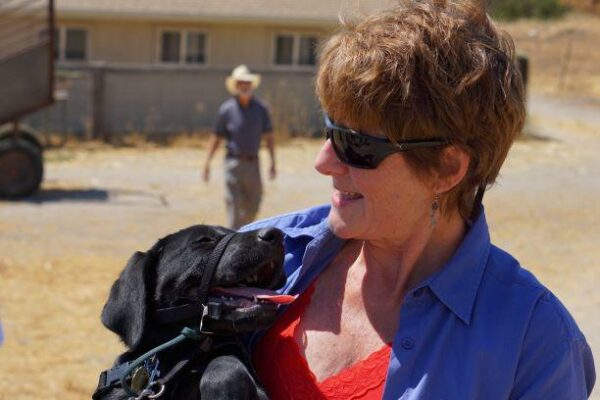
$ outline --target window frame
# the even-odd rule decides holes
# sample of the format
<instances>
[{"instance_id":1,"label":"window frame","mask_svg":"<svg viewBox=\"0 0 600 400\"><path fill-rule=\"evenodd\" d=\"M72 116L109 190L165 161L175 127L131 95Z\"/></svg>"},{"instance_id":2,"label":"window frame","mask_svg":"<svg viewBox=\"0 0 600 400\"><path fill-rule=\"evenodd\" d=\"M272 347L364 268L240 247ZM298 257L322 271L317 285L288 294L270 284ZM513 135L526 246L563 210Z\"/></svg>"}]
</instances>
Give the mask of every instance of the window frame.
<instances>
[{"instance_id":1,"label":"window frame","mask_svg":"<svg viewBox=\"0 0 600 400\"><path fill-rule=\"evenodd\" d=\"M276 69L283 69L290 70L288 69L301 70L314 70L317 65L317 59L315 53L315 64L299 64L300 56L300 42L302 37L311 37L315 38L318 44L322 35L316 32L294 31L287 31L279 30L272 33L271 48L271 66ZM293 37L292 52L292 64L276 64L277 52L277 39L281 36L289 36Z\"/></svg>"},{"instance_id":2,"label":"window frame","mask_svg":"<svg viewBox=\"0 0 600 400\"><path fill-rule=\"evenodd\" d=\"M208 65L209 45L209 35L207 31L203 29L189 28L170 28L167 27L158 29L158 37L156 45L156 63L163 66L196 67L205 67ZM177 62L165 61L162 60L162 39L164 33L177 33L180 35L179 52L179 59ZM204 37L204 61L200 63L194 62L186 62L187 54L187 50L188 34L194 34L202 34Z\"/></svg>"},{"instance_id":3,"label":"window frame","mask_svg":"<svg viewBox=\"0 0 600 400\"><path fill-rule=\"evenodd\" d=\"M58 47L58 51L56 61L72 63L83 63L87 62L91 60L90 43L90 29L86 27L77 25L60 25L55 28L57 37L59 38L55 38ZM84 59L66 59L67 30L81 30L85 32L85 38Z\"/></svg>"}]
</instances>

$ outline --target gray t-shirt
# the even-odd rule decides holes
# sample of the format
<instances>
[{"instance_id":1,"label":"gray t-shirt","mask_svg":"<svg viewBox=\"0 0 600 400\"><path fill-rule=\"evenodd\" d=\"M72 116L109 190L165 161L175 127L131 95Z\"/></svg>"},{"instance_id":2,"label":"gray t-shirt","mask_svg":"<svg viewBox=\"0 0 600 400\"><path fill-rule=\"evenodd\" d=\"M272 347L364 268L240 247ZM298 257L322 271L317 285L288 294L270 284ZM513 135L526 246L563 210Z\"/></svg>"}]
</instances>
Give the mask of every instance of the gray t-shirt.
<instances>
[{"instance_id":1,"label":"gray t-shirt","mask_svg":"<svg viewBox=\"0 0 600 400\"><path fill-rule=\"evenodd\" d=\"M259 100L255 98L251 99L247 107L241 106L236 98L232 97L224 102L220 107L214 130L215 134L227 140L227 153L235 155L244 155L253 156L257 154L259 149L262 134L272 132L272 127L269 112L264 104Z\"/></svg>"}]
</instances>

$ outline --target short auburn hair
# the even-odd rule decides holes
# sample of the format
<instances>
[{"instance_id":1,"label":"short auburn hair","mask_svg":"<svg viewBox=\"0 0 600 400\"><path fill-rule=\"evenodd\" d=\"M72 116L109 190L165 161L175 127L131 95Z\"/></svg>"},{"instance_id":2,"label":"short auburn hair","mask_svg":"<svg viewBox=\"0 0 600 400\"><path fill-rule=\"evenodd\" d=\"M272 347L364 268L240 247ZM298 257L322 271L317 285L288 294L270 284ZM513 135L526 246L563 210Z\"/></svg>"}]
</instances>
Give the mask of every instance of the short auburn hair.
<instances>
[{"instance_id":1,"label":"short auburn hair","mask_svg":"<svg viewBox=\"0 0 600 400\"><path fill-rule=\"evenodd\" d=\"M343 21L341 29L325 42L320 50L316 92L323 109L335 120L343 120L347 125L377 127L392 141L441 137L466 151L471 160L465 179L443 197L444 210L457 208L463 218L470 218L477 188L494 183L511 145L523 127L526 113L523 83L514 59L514 45L509 35L499 30L486 13L482 1L466 2L406 0L394 8L376 13L359 22ZM422 176L439 167L443 148L426 148L403 153L411 167Z\"/></svg>"}]
</instances>

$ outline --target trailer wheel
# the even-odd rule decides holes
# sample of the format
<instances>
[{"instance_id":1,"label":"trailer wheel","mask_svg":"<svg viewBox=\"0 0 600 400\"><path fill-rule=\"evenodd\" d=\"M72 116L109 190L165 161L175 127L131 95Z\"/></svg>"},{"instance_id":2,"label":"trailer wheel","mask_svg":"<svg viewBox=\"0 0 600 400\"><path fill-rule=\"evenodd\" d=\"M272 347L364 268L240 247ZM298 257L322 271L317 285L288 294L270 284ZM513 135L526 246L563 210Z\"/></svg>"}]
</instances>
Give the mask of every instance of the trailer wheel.
<instances>
[{"instance_id":1,"label":"trailer wheel","mask_svg":"<svg viewBox=\"0 0 600 400\"><path fill-rule=\"evenodd\" d=\"M31 194L38 189L41 183L43 175L43 163L41 150L28 140L17 137L13 137L0 140L0 197L15 198L26 196Z\"/></svg>"}]
</instances>

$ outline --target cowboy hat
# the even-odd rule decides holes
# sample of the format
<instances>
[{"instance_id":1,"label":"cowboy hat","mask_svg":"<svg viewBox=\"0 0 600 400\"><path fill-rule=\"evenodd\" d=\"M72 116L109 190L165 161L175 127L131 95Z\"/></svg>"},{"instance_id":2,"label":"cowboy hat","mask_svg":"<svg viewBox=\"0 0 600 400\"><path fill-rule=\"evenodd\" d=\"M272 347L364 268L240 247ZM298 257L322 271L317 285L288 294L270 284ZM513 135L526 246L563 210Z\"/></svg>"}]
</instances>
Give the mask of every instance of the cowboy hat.
<instances>
[{"instance_id":1,"label":"cowboy hat","mask_svg":"<svg viewBox=\"0 0 600 400\"><path fill-rule=\"evenodd\" d=\"M242 64L233 69L231 75L226 78L226 87L228 91L232 94L237 94L236 83L240 81L245 82L250 82L253 90L257 88L260 84L261 78L259 74L252 74L246 65Z\"/></svg>"}]
</instances>

